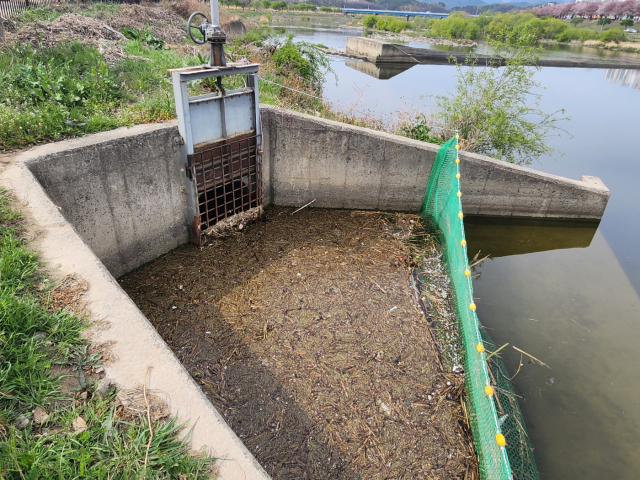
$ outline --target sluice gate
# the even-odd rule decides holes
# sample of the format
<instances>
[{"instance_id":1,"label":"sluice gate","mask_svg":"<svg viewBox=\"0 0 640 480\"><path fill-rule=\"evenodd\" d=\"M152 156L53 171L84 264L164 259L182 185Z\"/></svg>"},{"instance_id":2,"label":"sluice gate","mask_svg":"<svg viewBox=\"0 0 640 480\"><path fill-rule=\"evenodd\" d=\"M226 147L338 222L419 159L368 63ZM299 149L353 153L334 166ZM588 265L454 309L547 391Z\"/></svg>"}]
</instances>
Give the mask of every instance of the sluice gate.
<instances>
[{"instance_id":1,"label":"sluice gate","mask_svg":"<svg viewBox=\"0 0 640 480\"><path fill-rule=\"evenodd\" d=\"M184 167L188 215L190 222L190 238L193 243L200 244L202 233L221 220L262 205L261 154L262 139L261 135L258 84L257 74L259 65L245 62L227 65L224 54L225 33L219 28L218 2L212 1L211 6L211 23L199 12L192 14L188 22L189 35L196 44L208 43L210 47L210 62L196 67L171 70ZM190 83L215 80L215 91L204 95L188 96ZM240 77L244 87L226 91L222 80L226 77Z\"/></svg>"}]
</instances>

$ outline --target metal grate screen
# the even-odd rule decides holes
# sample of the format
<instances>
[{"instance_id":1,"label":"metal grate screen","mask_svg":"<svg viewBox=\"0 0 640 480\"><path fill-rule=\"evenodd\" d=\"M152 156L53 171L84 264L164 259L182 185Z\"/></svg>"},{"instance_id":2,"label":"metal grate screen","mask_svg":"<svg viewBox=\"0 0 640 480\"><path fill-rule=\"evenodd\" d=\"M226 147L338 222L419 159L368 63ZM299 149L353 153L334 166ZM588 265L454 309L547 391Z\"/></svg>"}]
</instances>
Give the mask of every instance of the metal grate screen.
<instances>
[{"instance_id":1,"label":"metal grate screen","mask_svg":"<svg viewBox=\"0 0 640 480\"><path fill-rule=\"evenodd\" d=\"M233 141L226 141L212 147L208 147L188 156L189 166L188 171L195 175L196 181L198 213L194 225L198 233L224 219L236 214L262 205L262 189L261 166L258 154L258 136L252 136Z\"/></svg>"}]
</instances>

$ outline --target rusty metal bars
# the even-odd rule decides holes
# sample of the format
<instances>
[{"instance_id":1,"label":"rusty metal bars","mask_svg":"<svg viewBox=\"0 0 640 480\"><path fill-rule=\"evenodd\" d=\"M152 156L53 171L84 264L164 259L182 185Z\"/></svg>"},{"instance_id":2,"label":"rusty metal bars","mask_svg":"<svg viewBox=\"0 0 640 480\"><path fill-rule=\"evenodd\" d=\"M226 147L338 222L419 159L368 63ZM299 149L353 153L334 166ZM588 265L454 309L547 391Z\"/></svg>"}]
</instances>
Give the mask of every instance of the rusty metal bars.
<instances>
[{"instance_id":1,"label":"rusty metal bars","mask_svg":"<svg viewBox=\"0 0 640 480\"><path fill-rule=\"evenodd\" d=\"M189 166L195 176L198 213L195 220L195 227L201 231L206 228L230 216L262 205L262 187L261 168L258 152L258 136L254 135L230 142L221 142L217 145L202 150L188 156Z\"/></svg>"}]
</instances>

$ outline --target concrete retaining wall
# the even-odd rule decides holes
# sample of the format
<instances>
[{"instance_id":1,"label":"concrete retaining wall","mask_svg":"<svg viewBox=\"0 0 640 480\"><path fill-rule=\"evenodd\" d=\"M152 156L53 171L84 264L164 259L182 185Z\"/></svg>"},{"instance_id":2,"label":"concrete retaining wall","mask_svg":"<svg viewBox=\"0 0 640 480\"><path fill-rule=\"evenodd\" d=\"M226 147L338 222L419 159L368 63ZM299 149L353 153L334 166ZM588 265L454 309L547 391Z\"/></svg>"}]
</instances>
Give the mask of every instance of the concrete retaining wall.
<instances>
[{"instance_id":1,"label":"concrete retaining wall","mask_svg":"<svg viewBox=\"0 0 640 480\"><path fill-rule=\"evenodd\" d=\"M38 147L38 154L25 159L26 164L67 219L112 274L118 277L189 241L183 166L179 147L174 140L179 136L175 121L163 124L139 126L92 135L79 139ZM418 211L438 146L272 107L262 109L264 135L263 174L264 202L285 206L300 206L315 198L317 207ZM609 190L595 177L584 177L578 182L480 156L461 152L463 203L466 214L496 216L600 220L609 198Z\"/></svg>"},{"instance_id":2,"label":"concrete retaining wall","mask_svg":"<svg viewBox=\"0 0 640 480\"><path fill-rule=\"evenodd\" d=\"M419 48L396 44L391 44L382 40L360 37L347 37L346 56L359 58L380 64L401 64L414 65L419 63L424 64L437 64L452 65L456 63L464 63L467 59L468 54L464 52L446 51L424 48ZM535 63L540 66L571 68L640 69L640 62L632 56L619 56L621 57L599 59L551 58L540 59ZM476 58L481 64L490 59L494 65L500 64L504 65L504 60L499 60L483 54L476 54Z\"/></svg>"},{"instance_id":3,"label":"concrete retaining wall","mask_svg":"<svg viewBox=\"0 0 640 480\"><path fill-rule=\"evenodd\" d=\"M113 275L117 277L142 265L188 241L186 213L186 191L184 187L180 151L174 140L178 134L176 122L158 125L143 125L128 129L119 129L75 140L40 147L38 156L27 160L27 165L68 220Z\"/></svg>"},{"instance_id":4,"label":"concrete retaining wall","mask_svg":"<svg viewBox=\"0 0 640 480\"><path fill-rule=\"evenodd\" d=\"M262 109L264 135L264 156L265 202L285 206L300 206L316 198L315 207L417 211L421 203L437 151L438 146L272 107L266 107ZM604 212L611 192L596 177L582 177L580 181L546 174L479 155L460 152L464 210L468 215L599 220Z\"/></svg>"}]
</instances>

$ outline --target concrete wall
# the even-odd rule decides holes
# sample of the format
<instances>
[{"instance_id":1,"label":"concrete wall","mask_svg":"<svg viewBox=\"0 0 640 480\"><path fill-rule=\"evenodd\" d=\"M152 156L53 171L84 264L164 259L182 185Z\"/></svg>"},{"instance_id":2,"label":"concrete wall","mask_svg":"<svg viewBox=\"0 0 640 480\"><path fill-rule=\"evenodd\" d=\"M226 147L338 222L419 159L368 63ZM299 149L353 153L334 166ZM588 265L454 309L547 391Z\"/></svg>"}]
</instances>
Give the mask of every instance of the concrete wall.
<instances>
[{"instance_id":1,"label":"concrete wall","mask_svg":"<svg viewBox=\"0 0 640 480\"><path fill-rule=\"evenodd\" d=\"M175 122L158 125L143 125L89 136L73 141L71 146L65 142L48 145L43 154L27 162L29 168L71 224L113 275L117 277L154 259L188 240L186 213L186 191L183 187L183 177L179 146L173 141L178 134Z\"/></svg>"},{"instance_id":2,"label":"concrete wall","mask_svg":"<svg viewBox=\"0 0 640 480\"><path fill-rule=\"evenodd\" d=\"M26 164L71 224L112 274L118 277L189 241L183 166L179 147L174 140L179 136L175 122L155 125L144 125L97 134L70 141L39 147L40 154L28 160ZM263 105L264 151L263 159L264 203L288 206L300 206L315 198L315 207L418 211L438 147L434 145ZM463 205L467 214L497 216L600 220L610 193L597 178L589 177L576 181L545 174L481 156L462 152Z\"/></svg>"},{"instance_id":3,"label":"concrete wall","mask_svg":"<svg viewBox=\"0 0 640 480\"><path fill-rule=\"evenodd\" d=\"M285 206L299 206L315 199L315 207L417 211L421 203L437 151L438 146L272 107L264 107L262 111L264 134L264 156L265 202ZM584 177L579 181L546 174L479 155L461 152L462 198L466 214L490 216L578 219L599 220L604 212L611 193L596 177Z\"/></svg>"}]
</instances>

